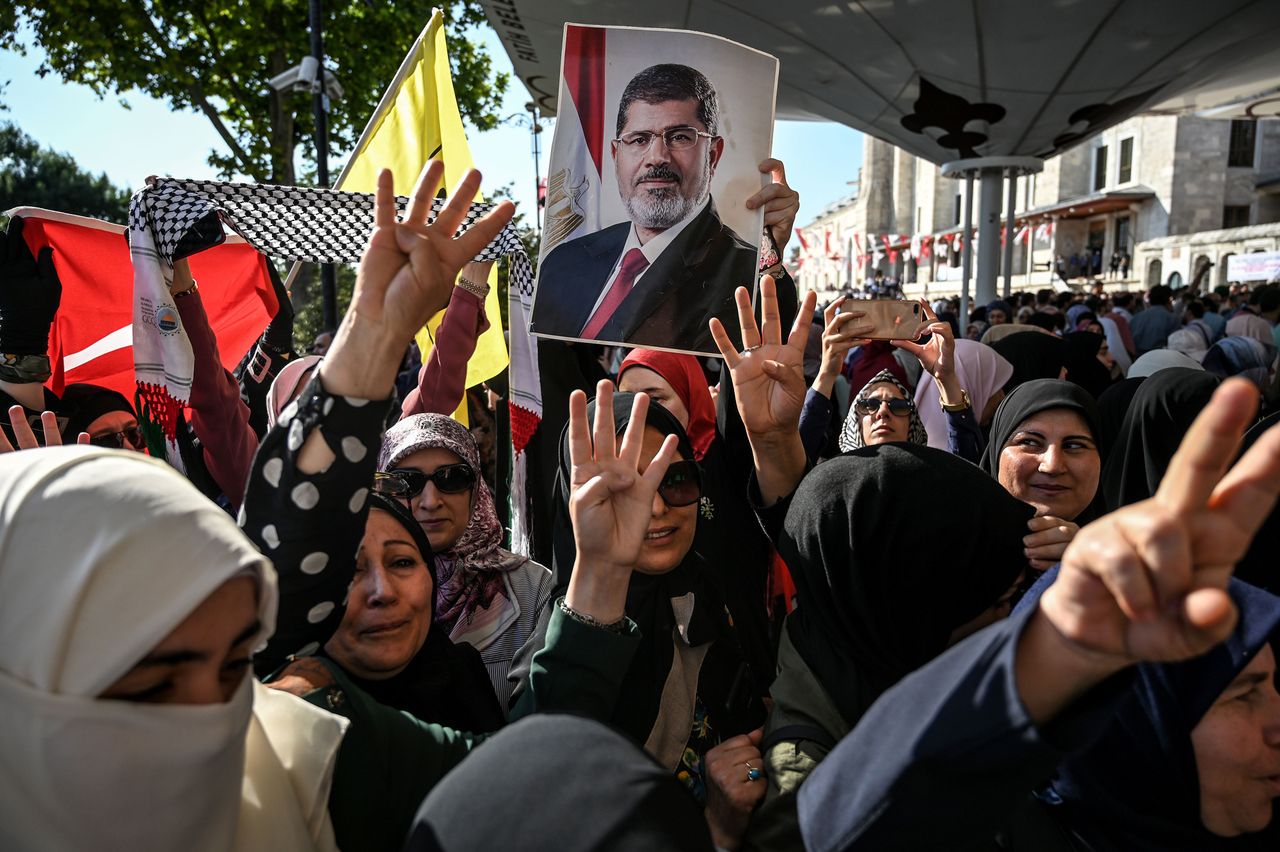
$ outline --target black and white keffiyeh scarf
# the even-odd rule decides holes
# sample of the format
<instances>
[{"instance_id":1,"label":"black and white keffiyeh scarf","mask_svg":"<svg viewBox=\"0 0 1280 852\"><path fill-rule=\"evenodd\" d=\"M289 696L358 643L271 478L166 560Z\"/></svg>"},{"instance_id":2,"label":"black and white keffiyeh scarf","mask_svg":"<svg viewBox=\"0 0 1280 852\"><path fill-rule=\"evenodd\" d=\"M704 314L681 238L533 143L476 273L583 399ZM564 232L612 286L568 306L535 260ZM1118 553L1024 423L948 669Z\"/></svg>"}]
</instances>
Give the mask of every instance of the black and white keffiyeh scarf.
<instances>
[{"instance_id":1,"label":"black and white keffiyeh scarf","mask_svg":"<svg viewBox=\"0 0 1280 852\"><path fill-rule=\"evenodd\" d=\"M374 195L327 189L165 178L158 179L132 196L129 214L129 238L134 271L134 356L140 406L139 416L163 431L168 459L179 465L176 442L177 413L188 404L195 359L169 290L175 261L226 241L225 225L260 252L277 259L329 263L357 264L372 232ZM512 316L512 394L539 420L541 408L536 371L536 350L525 323ZM509 224L474 259L486 262L509 256L512 306L532 304L533 270L514 227ZM472 204L458 232L464 232L495 205L477 202ZM402 196L396 198L398 214L403 215L410 200ZM433 221L445 202L436 198L429 221Z\"/></svg>"}]
</instances>

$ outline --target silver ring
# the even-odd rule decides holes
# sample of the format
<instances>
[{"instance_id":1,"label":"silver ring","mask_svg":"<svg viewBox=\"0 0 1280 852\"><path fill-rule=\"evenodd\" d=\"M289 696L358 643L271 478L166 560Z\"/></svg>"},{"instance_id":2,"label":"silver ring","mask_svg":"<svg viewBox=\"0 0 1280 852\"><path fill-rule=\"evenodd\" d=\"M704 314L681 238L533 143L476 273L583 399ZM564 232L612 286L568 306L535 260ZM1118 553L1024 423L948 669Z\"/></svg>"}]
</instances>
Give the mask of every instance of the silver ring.
<instances>
[{"instance_id":1,"label":"silver ring","mask_svg":"<svg viewBox=\"0 0 1280 852\"><path fill-rule=\"evenodd\" d=\"M763 777L763 771L760 769L752 766L749 761L744 764L747 768L747 783L750 783L759 780Z\"/></svg>"},{"instance_id":2,"label":"silver ring","mask_svg":"<svg viewBox=\"0 0 1280 852\"><path fill-rule=\"evenodd\" d=\"M757 350L761 348L762 344L748 347L747 347L742 350L742 354L746 354Z\"/></svg>"}]
</instances>

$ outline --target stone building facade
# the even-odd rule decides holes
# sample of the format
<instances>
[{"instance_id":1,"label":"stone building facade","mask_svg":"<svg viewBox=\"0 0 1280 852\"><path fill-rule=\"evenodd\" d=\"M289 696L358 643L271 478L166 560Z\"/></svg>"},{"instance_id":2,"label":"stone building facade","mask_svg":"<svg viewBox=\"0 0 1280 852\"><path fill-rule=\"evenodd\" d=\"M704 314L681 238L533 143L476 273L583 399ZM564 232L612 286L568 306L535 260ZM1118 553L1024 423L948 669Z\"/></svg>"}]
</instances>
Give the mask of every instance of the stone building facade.
<instances>
[{"instance_id":1,"label":"stone building facade","mask_svg":"<svg viewBox=\"0 0 1280 852\"><path fill-rule=\"evenodd\" d=\"M1280 121L1227 121L1184 116L1146 115L1134 117L1046 162L1043 172L1016 181L1012 289L1035 289L1061 283L1053 268L1056 257L1081 261L1070 269L1083 282L1093 270L1083 261L1101 259L1101 277L1113 286L1134 289L1160 282L1187 283L1208 263L1208 284L1227 283L1227 259L1232 253L1280 250ZM859 289L878 270L902 283L908 295L947 295L960 291L960 245L966 192L965 182L942 176L938 167L868 135L856 193L827 208L800 230L804 241L794 256L801 285L826 297L845 289ZM1109 261L1116 252L1130 255L1128 276L1109 276ZM975 183L974 229L978 215ZM1003 289L1003 268L996 291Z\"/></svg>"}]
</instances>

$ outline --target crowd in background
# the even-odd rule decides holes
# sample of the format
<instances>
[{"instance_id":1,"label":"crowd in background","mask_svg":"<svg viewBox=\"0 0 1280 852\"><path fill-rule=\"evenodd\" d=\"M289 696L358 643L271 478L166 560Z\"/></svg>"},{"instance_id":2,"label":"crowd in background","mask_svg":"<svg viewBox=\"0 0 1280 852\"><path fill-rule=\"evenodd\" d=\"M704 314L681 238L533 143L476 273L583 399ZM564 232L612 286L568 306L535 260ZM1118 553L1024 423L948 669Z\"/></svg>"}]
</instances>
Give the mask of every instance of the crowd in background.
<instances>
[{"instance_id":1,"label":"crowd in background","mask_svg":"<svg viewBox=\"0 0 1280 852\"><path fill-rule=\"evenodd\" d=\"M738 329L710 321L720 358L544 341L544 460L552 476L532 502L549 532L535 553L513 553L503 518L502 381L466 388L466 363L482 330L489 264L471 261L512 215L507 202L455 237L481 179L471 172L427 225L442 166L430 165L399 220L389 173L380 179L373 230L346 318L304 355L295 350L289 297L276 279L280 310L235 371L225 371L195 280L180 259L169 287L197 359L189 409L178 423L179 467L147 456L162 440L119 392L83 384L49 391L48 337L61 292L50 255L33 256L12 220L0 272L0 391L9 405L0 460L0 847L17 849L815 849L1196 850L1274 848L1280 837L1280 707L1273 642L1280 636L1280 438L1276 373L1280 285L1193 291L1018 293L959 317L956 299L925 303L916 340L873 340L863 304L846 296L820 307L778 265L738 292ZM785 249L800 199L784 185L769 193L764 222ZM442 308L446 314L425 364L410 347L414 334ZM450 417L466 401L470 428Z\"/></svg>"}]
</instances>

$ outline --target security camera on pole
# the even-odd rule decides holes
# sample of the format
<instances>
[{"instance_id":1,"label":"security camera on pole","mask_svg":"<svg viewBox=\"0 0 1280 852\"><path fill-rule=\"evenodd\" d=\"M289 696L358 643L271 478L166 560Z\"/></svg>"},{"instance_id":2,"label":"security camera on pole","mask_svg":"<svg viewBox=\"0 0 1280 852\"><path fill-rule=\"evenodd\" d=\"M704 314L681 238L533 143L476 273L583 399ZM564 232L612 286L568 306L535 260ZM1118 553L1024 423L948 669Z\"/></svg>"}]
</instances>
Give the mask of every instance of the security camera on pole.
<instances>
[{"instance_id":1,"label":"security camera on pole","mask_svg":"<svg viewBox=\"0 0 1280 852\"><path fill-rule=\"evenodd\" d=\"M334 74L323 69L324 63L320 0L311 0L309 9L311 54L296 65L270 79L269 84L272 89L280 92L293 91L310 91L313 95L313 112L315 123L315 141L318 185L327 189L330 185L328 166L329 144L327 121L329 101L342 99L344 91ZM323 328L328 331L335 331L338 320L335 269L331 263L320 266L323 316ZM296 265L285 284L292 286Z\"/></svg>"}]
</instances>

